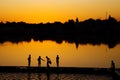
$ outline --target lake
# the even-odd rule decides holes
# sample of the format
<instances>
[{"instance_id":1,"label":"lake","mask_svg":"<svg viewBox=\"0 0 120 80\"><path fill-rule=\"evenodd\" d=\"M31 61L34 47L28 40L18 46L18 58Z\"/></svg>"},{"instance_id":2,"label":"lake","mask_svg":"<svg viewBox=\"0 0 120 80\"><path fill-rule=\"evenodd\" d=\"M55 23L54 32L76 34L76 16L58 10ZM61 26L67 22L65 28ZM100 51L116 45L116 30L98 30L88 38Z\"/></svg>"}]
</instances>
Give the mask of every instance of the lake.
<instances>
[{"instance_id":1,"label":"lake","mask_svg":"<svg viewBox=\"0 0 120 80\"><path fill-rule=\"evenodd\" d=\"M41 56L45 61L42 61L41 67L42 66L46 66L46 59L45 57L47 56L51 59L52 63L51 66L56 66L56 55L59 55L60 59L60 67L92 67L109 68L111 65L111 60L114 60L115 63L117 68L120 68L120 44L118 44L113 48L109 48L107 45L103 44L98 45L86 44L79 44L78 48L76 48L76 44L74 43L69 43L64 41L60 44L57 43L53 41L48 40L40 41L42 42L38 41L31 40L30 42L19 42L18 44L9 42L6 42L2 44L0 44L0 66L27 66L28 64L27 57L28 59L29 54L31 54L31 60L32 58L31 65L32 66L38 66L38 64L37 60L38 56Z\"/></svg>"},{"instance_id":2,"label":"lake","mask_svg":"<svg viewBox=\"0 0 120 80\"><path fill-rule=\"evenodd\" d=\"M48 76L44 73L29 73L31 74L27 73L0 73L0 80L113 80L111 76L107 75L97 75L83 74L58 74L60 75L55 74L51 74Z\"/></svg>"}]
</instances>

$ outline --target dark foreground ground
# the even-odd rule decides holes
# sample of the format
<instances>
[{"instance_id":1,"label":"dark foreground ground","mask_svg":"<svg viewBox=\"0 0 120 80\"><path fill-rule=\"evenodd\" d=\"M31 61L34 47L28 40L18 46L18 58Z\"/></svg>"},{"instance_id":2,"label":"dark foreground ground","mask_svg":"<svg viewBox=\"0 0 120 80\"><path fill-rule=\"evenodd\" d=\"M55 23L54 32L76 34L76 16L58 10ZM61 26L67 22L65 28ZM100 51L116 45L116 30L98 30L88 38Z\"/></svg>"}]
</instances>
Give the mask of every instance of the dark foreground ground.
<instances>
[{"instance_id":1,"label":"dark foreground ground","mask_svg":"<svg viewBox=\"0 0 120 80\"><path fill-rule=\"evenodd\" d=\"M81 68L77 67L58 67L60 68L54 67L50 67L49 71L46 67L34 67L20 66L0 66L0 72L28 72L35 73L33 72L38 73L43 73L47 72L54 73L83 73L81 74L85 73L86 75L86 73L91 74L109 74L110 72L111 71L107 68L85 68L79 67Z\"/></svg>"},{"instance_id":2,"label":"dark foreground ground","mask_svg":"<svg viewBox=\"0 0 120 80\"><path fill-rule=\"evenodd\" d=\"M75 67L58 67L60 68L54 67L50 67L49 71L46 67L34 67L20 66L0 66L0 73L45 73L49 74L53 73L58 74L63 74L61 73L66 74L82 74L97 75L107 75L112 77L113 79L114 80L120 80L120 75L116 72L119 71L120 71L120 69L116 69L115 73L113 70L113 72L108 68L89 68Z\"/></svg>"}]
</instances>

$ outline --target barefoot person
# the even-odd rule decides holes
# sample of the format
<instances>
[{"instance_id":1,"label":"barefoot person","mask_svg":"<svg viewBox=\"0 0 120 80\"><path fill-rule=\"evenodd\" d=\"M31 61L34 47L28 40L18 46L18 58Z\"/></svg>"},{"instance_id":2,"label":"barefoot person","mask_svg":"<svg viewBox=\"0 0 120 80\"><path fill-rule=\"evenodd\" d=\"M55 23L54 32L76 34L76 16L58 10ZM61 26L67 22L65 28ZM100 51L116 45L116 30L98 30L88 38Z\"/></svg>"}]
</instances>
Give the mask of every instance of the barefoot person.
<instances>
[{"instance_id":1,"label":"barefoot person","mask_svg":"<svg viewBox=\"0 0 120 80\"><path fill-rule=\"evenodd\" d=\"M38 67L41 67L41 60L44 61L46 61L40 57L42 56L39 56L37 60L38 60Z\"/></svg>"}]
</instances>

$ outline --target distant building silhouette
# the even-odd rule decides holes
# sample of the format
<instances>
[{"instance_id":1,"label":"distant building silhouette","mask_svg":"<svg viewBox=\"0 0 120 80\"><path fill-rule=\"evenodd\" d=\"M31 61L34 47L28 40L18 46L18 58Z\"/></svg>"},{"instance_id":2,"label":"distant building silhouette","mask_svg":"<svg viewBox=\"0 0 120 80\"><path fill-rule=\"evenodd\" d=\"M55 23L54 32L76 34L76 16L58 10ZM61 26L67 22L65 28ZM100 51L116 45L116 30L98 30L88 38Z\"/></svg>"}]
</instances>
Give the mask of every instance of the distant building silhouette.
<instances>
[{"instance_id":1,"label":"distant building silhouette","mask_svg":"<svg viewBox=\"0 0 120 80\"><path fill-rule=\"evenodd\" d=\"M76 21L76 23L79 23L79 20L77 16Z\"/></svg>"},{"instance_id":2,"label":"distant building silhouette","mask_svg":"<svg viewBox=\"0 0 120 80\"><path fill-rule=\"evenodd\" d=\"M108 18L109 24L113 26L114 25L116 25L117 24L117 20L110 15L109 16L109 20ZM112 25L112 24L113 24L113 25Z\"/></svg>"},{"instance_id":3,"label":"distant building silhouette","mask_svg":"<svg viewBox=\"0 0 120 80\"><path fill-rule=\"evenodd\" d=\"M30 67L31 63L31 54L29 54L28 61L28 67Z\"/></svg>"}]
</instances>

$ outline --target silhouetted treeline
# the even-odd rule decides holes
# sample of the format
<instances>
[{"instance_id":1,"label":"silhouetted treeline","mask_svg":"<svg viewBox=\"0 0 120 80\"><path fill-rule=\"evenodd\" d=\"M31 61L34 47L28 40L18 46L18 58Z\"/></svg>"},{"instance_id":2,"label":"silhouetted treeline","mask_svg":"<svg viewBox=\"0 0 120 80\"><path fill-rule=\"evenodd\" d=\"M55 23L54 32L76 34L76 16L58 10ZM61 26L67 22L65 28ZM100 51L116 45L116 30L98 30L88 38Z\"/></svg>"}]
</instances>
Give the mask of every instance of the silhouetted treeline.
<instances>
[{"instance_id":1,"label":"silhouetted treeline","mask_svg":"<svg viewBox=\"0 0 120 80\"><path fill-rule=\"evenodd\" d=\"M36 24L30 24L23 22L12 22L0 23L0 43L5 43L3 42L9 41L15 43L22 42L20 41L25 41L29 42L32 39L36 41L51 40L56 41L58 43L62 43L62 41L65 41L71 43L75 43L77 48L79 44L92 44L94 45L107 44L109 47L110 48L114 47L116 44L120 43L120 22L119 22L114 18L110 16L109 17L109 18L104 20L100 20L100 19L95 20L91 18L87 20L79 22L78 18L76 18L76 21L72 20L68 20L68 22L63 23L59 22L49 23L42 24L44 23Z\"/></svg>"}]
</instances>

